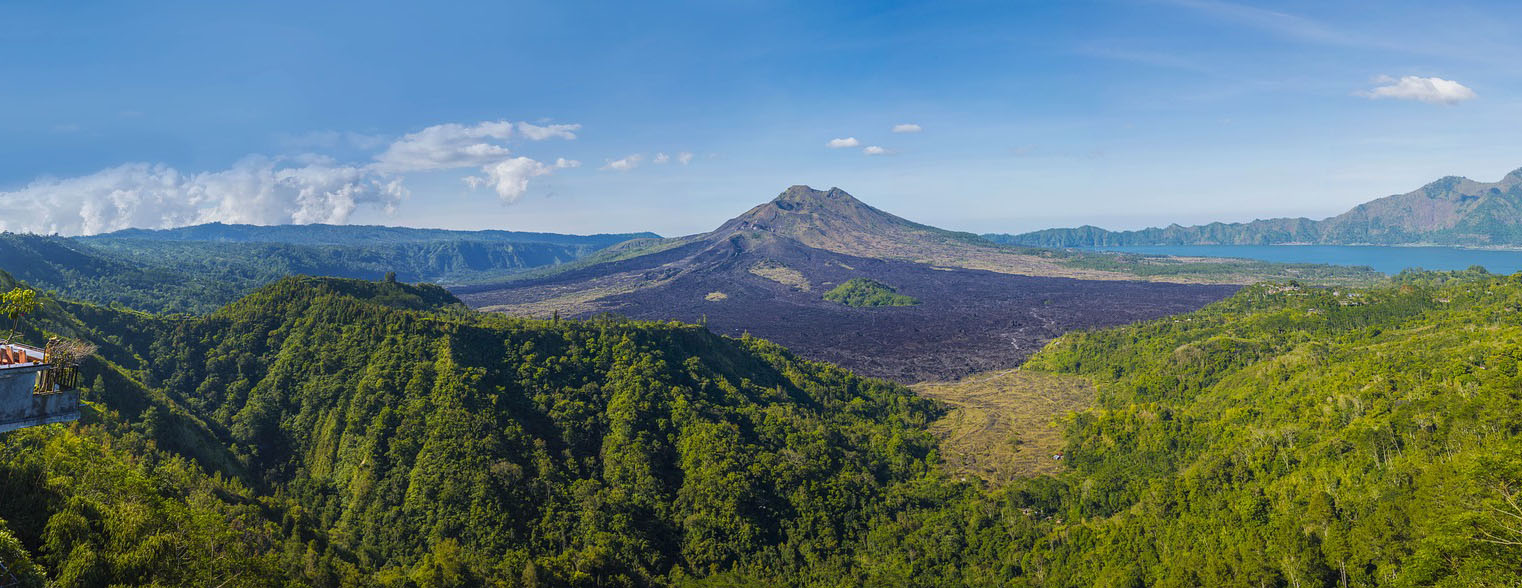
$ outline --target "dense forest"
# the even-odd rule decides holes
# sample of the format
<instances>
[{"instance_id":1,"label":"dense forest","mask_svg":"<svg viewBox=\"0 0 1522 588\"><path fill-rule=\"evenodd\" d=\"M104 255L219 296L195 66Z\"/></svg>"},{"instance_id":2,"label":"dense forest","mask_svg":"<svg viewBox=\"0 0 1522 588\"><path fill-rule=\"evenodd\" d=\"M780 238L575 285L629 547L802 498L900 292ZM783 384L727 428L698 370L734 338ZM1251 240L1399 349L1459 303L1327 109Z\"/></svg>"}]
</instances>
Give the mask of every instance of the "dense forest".
<instances>
[{"instance_id":1,"label":"dense forest","mask_svg":"<svg viewBox=\"0 0 1522 588\"><path fill-rule=\"evenodd\" d=\"M1096 407L1067 417L1066 472L993 487L947 475L926 426L944 409L902 387L800 359L765 340L722 338L693 325L619 320L537 321L471 313L438 287L336 279L285 278L205 317L164 317L48 297L26 336L59 333L98 342L84 422L0 435L0 493L27 499L0 501L0 556L28 582L76 586L148 583L214 585L649 585L688 584L1141 586L1512 585L1522 567L1517 489L1522 483L1522 374L1522 279L1474 272L1402 274L1392 286L1354 290L1264 283L1201 311L1122 328L1070 334L1050 344L1025 368L1080 375L1100 388Z\"/></svg>"},{"instance_id":2,"label":"dense forest","mask_svg":"<svg viewBox=\"0 0 1522 588\"><path fill-rule=\"evenodd\" d=\"M1257 285L1201 312L1128 328L1064 336L1031 361L1031 367L1084 375L1100 383L1099 407L1076 416L1070 423L1068 495L1062 539L1038 544L1026 560L1065 573L1126 582L1217 585L1515 585L1522 567L1516 491L1522 480L1522 374L1522 276L1494 277L1477 268L1462 273L1401 275L1396 286L1373 290L1312 289L1290 285Z\"/></svg>"},{"instance_id":3,"label":"dense forest","mask_svg":"<svg viewBox=\"0 0 1522 588\"><path fill-rule=\"evenodd\" d=\"M87 392L102 414L72 428L47 427L0 439L13 463L0 479L48 486L15 490L43 504L5 503L0 514L30 560L64 585L190 581L189 572L250 585L285 582L274 569L301 570L291 581L316 585L451 585L481 582L640 585L722 573L824 579L851 567L853 550L902 484L935 474L935 444L925 429L938 407L900 387L803 360L761 339L724 339L696 326L606 319L580 322L526 321L469 312L438 287L291 277L206 317L161 318L86 304L52 301L37 325L104 342L96 368L110 376ZM248 528L239 547L251 560L242 576L220 576L221 547L169 536L160 552L139 554L137 543L179 521L211 535ZM107 463L144 488L141 495L111 495L91 463ZM184 518L129 525L112 517L152 518L139 502L183 511ZM143 436L136 445L115 438L124 429ZM57 538L66 524L79 527L68 544ZM160 399L161 406L140 407L144 395Z\"/></svg>"}]
</instances>

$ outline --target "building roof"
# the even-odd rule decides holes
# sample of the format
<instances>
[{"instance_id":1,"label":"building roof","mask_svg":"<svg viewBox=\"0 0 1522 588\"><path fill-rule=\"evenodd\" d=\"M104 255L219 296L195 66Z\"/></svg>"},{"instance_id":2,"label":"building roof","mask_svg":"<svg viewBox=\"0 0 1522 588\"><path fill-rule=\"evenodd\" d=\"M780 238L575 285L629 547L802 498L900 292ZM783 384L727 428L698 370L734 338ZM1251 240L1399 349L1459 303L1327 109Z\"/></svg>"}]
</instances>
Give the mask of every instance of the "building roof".
<instances>
[{"instance_id":1,"label":"building roof","mask_svg":"<svg viewBox=\"0 0 1522 588\"><path fill-rule=\"evenodd\" d=\"M37 366L44 363L45 352L41 349L20 344L9 343L11 344L0 344L0 370Z\"/></svg>"}]
</instances>

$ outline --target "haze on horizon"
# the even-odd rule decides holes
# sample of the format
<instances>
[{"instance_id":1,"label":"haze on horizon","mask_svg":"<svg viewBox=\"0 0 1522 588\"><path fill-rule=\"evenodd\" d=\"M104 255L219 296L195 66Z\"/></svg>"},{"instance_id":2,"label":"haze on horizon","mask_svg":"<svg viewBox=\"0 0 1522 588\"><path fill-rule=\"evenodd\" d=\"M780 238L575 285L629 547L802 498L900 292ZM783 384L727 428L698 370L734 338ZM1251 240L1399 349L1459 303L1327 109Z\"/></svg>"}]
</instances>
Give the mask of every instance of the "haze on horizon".
<instances>
[{"instance_id":1,"label":"haze on horizon","mask_svg":"<svg viewBox=\"0 0 1522 588\"><path fill-rule=\"evenodd\" d=\"M1276 216L1325 217L1372 198L1407 191L1447 174L1493 182L1522 163L1513 131L1522 120L1522 43L1514 39L1522 8L1504 2L1388 3L1380 12L1349 3L1114 0L1064 3L727 4L462 3L445 6L160 3L95 5L87 13L51 3L0 6L1 73L0 110L0 229L75 234L220 221L265 224L320 222L581 233L653 231L669 236L702 232L793 185L837 186L893 214L951 229L1003 233L1091 223L1113 229Z\"/></svg>"}]
</instances>

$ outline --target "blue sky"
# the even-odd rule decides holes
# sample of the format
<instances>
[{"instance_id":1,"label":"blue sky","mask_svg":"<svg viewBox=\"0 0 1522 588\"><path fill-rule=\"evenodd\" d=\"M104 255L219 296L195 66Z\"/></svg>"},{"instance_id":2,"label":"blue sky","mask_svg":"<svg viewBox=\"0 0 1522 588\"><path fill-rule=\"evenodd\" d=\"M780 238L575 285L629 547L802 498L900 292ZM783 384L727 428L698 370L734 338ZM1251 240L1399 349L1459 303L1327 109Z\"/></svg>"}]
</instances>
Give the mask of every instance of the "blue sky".
<instances>
[{"instance_id":1,"label":"blue sky","mask_svg":"<svg viewBox=\"0 0 1522 588\"><path fill-rule=\"evenodd\" d=\"M704 231L795 184L842 188L890 212L948 229L1012 232L1089 223L1113 228L1278 216L1328 216L1371 198L1410 190L1446 174L1492 182L1521 164L1522 8L1513 3L1347 2L1236 3L1213 0L1116 0L1088 2L784 3L402 3L12 2L0 9L0 229L71 233L201 222L335 222L576 232L652 230L669 235ZM835 139L856 139L851 147L828 147ZM894 132L895 125L917 125L919 132Z\"/></svg>"}]
</instances>

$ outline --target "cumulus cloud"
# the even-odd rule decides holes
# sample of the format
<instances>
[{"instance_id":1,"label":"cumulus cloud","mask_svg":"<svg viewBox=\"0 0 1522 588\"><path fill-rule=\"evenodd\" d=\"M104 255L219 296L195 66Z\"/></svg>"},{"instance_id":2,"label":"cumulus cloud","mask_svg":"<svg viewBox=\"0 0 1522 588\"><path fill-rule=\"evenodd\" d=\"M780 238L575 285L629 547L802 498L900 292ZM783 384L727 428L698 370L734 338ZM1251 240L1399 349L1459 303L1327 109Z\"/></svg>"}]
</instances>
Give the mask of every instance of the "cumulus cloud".
<instances>
[{"instance_id":1,"label":"cumulus cloud","mask_svg":"<svg viewBox=\"0 0 1522 588\"><path fill-rule=\"evenodd\" d=\"M1455 81L1434 77L1404 76L1398 79L1387 76L1380 76L1374 80L1376 84L1382 84L1359 94L1372 99L1381 99L1385 98L1420 101L1425 103L1450 105L1475 98L1476 94L1473 90Z\"/></svg>"},{"instance_id":2,"label":"cumulus cloud","mask_svg":"<svg viewBox=\"0 0 1522 588\"><path fill-rule=\"evenodd\" d=\"M451 123L432 126L391 141L370 162L342 163L320 154L288 157L248 156L225 170L189 174L163 164L131 163L70 179L43 178L13 192L0 191L0 230L73 235L102 233L131 227L166 228L211 222L270 224L344 223L359 207L368 206L391 212L407 195L403 173L477 168L481 174L464 178L470 187L491 187L505 203L515 202L526 192L530 179L581 165L578 161L558 157L553 165L514 155L505 142L519 136L527 140L574 139L580 125L568 124L543 126L503 121L489 121L470 125ZM371 136L325 132L302 139L324 144L357 146L373 140Z\"/></svg>"},{"instance_id":3,"label":"cumulus cloud","mask_svg":"<svg viewBox=\"0 0 1522 588\"><path fill-rule=\"evenodd\" d=\"M468 176L464 181L473 188L488 186L494 189L503 201L509 203L515 202L527 191L529 178L550 174L553 168L537 161L526 157L516 157L487 165L483 167L484 176Z\"/></svg>"},{"instance_id":4,"label":"cumulus cloud","mask_svg":"<svg viewBox=\"0 0 1522 588\"><path fill-rule=\"evenodd\" d=\"M537 141L555 138L574 139L580 124L562 124L543 126L523 122L488 121L470 125L451 123L432 126L400 138L375 157L374 170L382 174L392 175L409 172L431 171L478 167L483 175L464 178L471 187L490 186L506 204L516 202L526 191L529 178L548 174L554 169L576 167L580 163L560 158L553 167L528 158L514 156L505 143L516 133L526 139Z\"/></svg>"},{"instance_id":5,"label":"cumulus cloud","mask_svg":"<svg viewBox=\"0 0 1522 588\"><path fill-rule=\"evenodd\" d=\"M376 156L376 169L384 173L399 173L483 166L508 158L511 152L502 142L511 137L514 123L503 121L488 121L469 126L453 123L437 125L406 135L389 145L386 150Z\"/></svg>"},{"instance_id":6,"label":"cumulus cloud","mask_svg":"<svg viewBox=\"0 0 1522 588\"><path fill-rule=\"evenodd\" d=\"M670 162L670 158L667 154L663 153L657 153L653 159L652 162L656 164L664 164Z\"/></svg>"},{"instance_id":7,"label":"cumulus cloud","mask_svg":"<svg viewBox=\"0 0 1522 588\"><path fill-rule=\"evenodd\" d=\"M0 192L0 230L71 235L103 233L132 227L165 228L217 221L233 223L266 224L343 223L359 205L373 205L392 210L408 193L398 180L381 178L365 169L320 158L298 161L251 155L224 171L187 174L161 164L131 163L76 178L39 180L14 192Z\"/></svg>"},{"instance_id":8,"label":"cumulus cloud","mask_svg":"<svg viewBox=\"0 0 1522 588\"><path fill-rule=\"evenodd\" d=\"M890 154L890 151L882 147L873 145L863 148L862 151L864 154L869 156L884 155Z\"/></svg>"},{"instance_id":9,"label":"cumulus cloud","mask_svg":"<svg viewBox=\"0 0 1522 588\"><path fill-rule=\"evenodd\" d=\"M845 138L836 138L827 142L827 147L833 149L857 147L861 144L855 137L847 137Z\"/></svg>"},{"instance_id":10,"label":"cumulus cloud","mask_svg":"<svg viewBox=\"0 0 1522 588\"><path fill-rule=\"evenodd\" d=\"M643 156L639 154L633 154L617 160L610 161L600 169L605 170L624 172L636 168L643 160Z\"/></svg>"},{"instance_id":11,"label":"cumulus cloud","mask_svg":"<svg viewBox=\"0 0 1522 588\"><path fill-rule=\"evenodd\" d=\"M681 152L677 154L676 158L678 162L683 165L689 164L693 159L694 155L689 152Z\"/></svg>"},{"instance_id":12,"label":"cumulus cloud","mask_svg":"<svg viewBox=\"0 0 1522 588\"><path fill-rule=\"evenodd\" d=\"M912 123L905 123L903 124L898 124L893 126L891 130L894 133L918 133L923 130L920 125Z\"/></svg>"}]
</instances>

